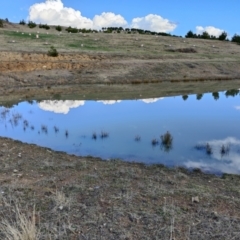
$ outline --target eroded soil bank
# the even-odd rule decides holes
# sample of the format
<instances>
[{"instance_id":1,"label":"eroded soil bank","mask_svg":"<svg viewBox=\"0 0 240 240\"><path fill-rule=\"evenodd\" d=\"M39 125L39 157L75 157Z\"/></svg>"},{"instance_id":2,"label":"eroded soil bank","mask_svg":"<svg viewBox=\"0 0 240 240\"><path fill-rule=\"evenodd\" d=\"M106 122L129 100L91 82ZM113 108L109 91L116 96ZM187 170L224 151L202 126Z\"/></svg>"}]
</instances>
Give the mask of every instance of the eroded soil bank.
<instances>
[{"instance_id":1,"label":"eroded soil bank","mask_svg":"<svg viewBox=\"0 0 240 240\"><path fill-rule=\"evenodd\" d=\"M79 157L24 143L0 137L0 188L1 192L0 202L1 206L0 217L15 222L15 203L20 208L20 212L30 219L35 205L36 228L40 231L41 239L50 239L54 238L63 239L169 239L171 235L173 239L237 239L240 235L240 207L239 176L231 175L225 175L221 177L202 173L198 170L191 172L180 168L170 169L158 165L147 166L136 163L128 163L117 160L105 161L89 157Z\"/></svg>"},{"instance_id":2,"label":"eroded soil bank","mask_svg":"<svg viewBox=\"0 0 240 240\"><path fill-rule=\"evenodd\" d=\"M56 58L52 58L42 53L1 52L0 55L0 101L17 101L20 99L40 99L47 98L51 99L61 95L62 98L79 99L134 99L141 95L146 98L179 95L195 93L213 92L231 89L240 87L240 64L237 60L221 61L219 60L213 61L195 59L137 59L132 57L120 56L116 56L109 54L73 54L65 53Z\"/></svg>"}]
</instances>

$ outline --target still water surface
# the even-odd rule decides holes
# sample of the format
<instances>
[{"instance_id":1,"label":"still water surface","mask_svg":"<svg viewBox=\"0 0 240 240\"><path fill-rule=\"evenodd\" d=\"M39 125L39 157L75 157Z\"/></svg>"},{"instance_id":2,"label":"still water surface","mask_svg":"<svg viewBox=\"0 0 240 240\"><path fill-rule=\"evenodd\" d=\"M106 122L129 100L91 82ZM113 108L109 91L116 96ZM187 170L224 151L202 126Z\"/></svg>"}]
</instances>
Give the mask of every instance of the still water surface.
<instances>
[{"instance_id":1,"label":"still water surface","mask_svg":"<svg viewBox=\"0 0 240 240\"><path fill-rule=\"evenodd\" d=\"M239 129L240 115L240 99L239 90L211 94L182 96L160 98L132 100L80 101L82 100L70 101L47 100L39 102L22 102L9 108L0 106L0 135L23 141L82 156L91 155L107 159L118 158L128 161L135 161L147 163L160 163L170 166L183 166L189 168L200 168L207 172L220 173L224 172L233 173L240 173L240 133ZM161 144L160 136L167 132L168 130L173 138L172 147L167 151ZM205 149L207 142L211 148L211 154L207 153ZM152 145L153 138L159 140L159 144ZM102 132L108 133L106 137L101 137ZM140 136L140 140L136 141L136 136ZM227 151L221 151L224 146ZM93 138L96 133L96 139Z\"/></svg>"}]
</instances>

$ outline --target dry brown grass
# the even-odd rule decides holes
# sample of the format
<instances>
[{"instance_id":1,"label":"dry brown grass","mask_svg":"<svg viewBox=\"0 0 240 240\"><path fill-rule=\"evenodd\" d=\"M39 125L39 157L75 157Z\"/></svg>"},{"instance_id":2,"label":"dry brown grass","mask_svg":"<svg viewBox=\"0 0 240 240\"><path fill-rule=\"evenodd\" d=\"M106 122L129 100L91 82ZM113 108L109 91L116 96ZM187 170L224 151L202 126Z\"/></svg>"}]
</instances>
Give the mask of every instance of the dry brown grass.
<instances>
[{"instance_id":1,"label":"dry brown grass","mask_svg":"<svg viewBox=\"0 0 240 240\"><path fill-rule=\"evenodd\" d=\"M15 215L13 218L9 219L9 215L5 217L7 218L1 219L0 226L0 234L2 238L2 239L11 240L36 240L40 239L40 232L37 226L36 225L36 217L35 206L31 215L32 216L26 216L23 212L22 214L21 210L17 204L16 204L14 208L10 209L14 211Z\"/></svg>"}]
</instances>

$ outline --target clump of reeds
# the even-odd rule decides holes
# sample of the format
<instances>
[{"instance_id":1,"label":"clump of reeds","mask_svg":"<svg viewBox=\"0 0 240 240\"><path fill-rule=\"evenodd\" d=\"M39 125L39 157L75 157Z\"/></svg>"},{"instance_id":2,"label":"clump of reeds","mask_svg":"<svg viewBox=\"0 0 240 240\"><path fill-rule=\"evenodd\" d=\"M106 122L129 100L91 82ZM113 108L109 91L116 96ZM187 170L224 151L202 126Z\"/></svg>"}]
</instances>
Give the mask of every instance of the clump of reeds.
<instances>
[{"instance_id":1,"label":"clump of reeds","mask_svg":"<svg viewBox=\"0 0 240 240\"><path fill-rule=\"evenodd\" d=\"M135 141L138 142L141 140L141 137L138 135L135 136Z\"/></svg>"},{"instance_id":2,"label":"clump of reeds","mask_svg":"<svg viewBox=\"0 0 240 240\"><path fill-rule=\"evenodd\" d=\"M92 139L96 140L97 139L97 135L96 132L93 132L92 137Z\"/></svg>"},{"instance_id":3,"label":"clump of reeds","mask_svg":"<svg viewBox=\"0 0 240 240\"><path fill-rule=\"evenodd\" d=\"M57 133L59 132L59 128L56 126L54 126L54 130L56 134Z\"/></svg>"},{"instance_id":4,"label":"clump of reeds","mask_svg":"<svg viewBox=\"0 0 240 240\"><path fill-rule=\"evenodd\" d=\"M48 129L46 125L42 125L41 127L42 133L43 131L46 135L48 133Z\"/></svg>"},{"instance_id":5,"label":"clump of reeds","mask_svg":"<svg viewBox=\"0 0 240 240\"><path fill-rule=\"evenodd\" d=\"M1 118L5 119L10 110L8 108L4 108L1 112Z\"/></svg>"},{"instance_id":6,"label":"clump of reeds","mask_svg":"<svg viewBox=\"0 0 240 240\"><path fill-rule=\"evenodd\" d=\"M159 143L158 139L154 138L154 140L153 138L151 142L152 146L155 146L159 144Z\"/></svg>"},{"instance_id":7,"label":"clump of reeds","mask_svg":"<svg viewBox=\"0 0 240 240\"><path fill-rule=\"evenodd\" d=\"M29 124L27 120L25 120L23 121L24 127L28 127Z\"/></svg>"},{"instance_id":8,"label":"clump of reeds","mask_svg":"<svg viewBox=\"0 0 240 240\"><path fill-rule=\"evenodd\" d=\"M209 156L210 155L213 153L211 145L208 143L206 145L206 152Z\"/></svg>"},{"instance_id":9,"label":"clump of reeds","mask_svg":"<svg viewBox=\"0 0 240 240\"><path fill-rule=\"evenodd\" d=\"M224 143L221 147L220 152L222 156L228 154L230 150L229 144L228 146L227 144L225 147Z\"/></svg>"},{"instance_id":10,"label":"clump of reeds","mask_svg":"<svg viewBox=\"0 0 240 240\"><path fill-rule=\"evenodd\" d=\"M161 145L164 150L164 151L168 152L171 148L172 149L173 138L169 131L166 132L166 133L160 136L161 140Z\"/></svg>"},{"instance_id":11,"label":"clump of reeds","mask_svg":"<svg viewBox=\"0 0 240 240\"><path fill-rule=\"evenodd\" d=\"M18 113L14 113L16 114L12 114L12 118L15 126L19 125L18 124L18 122L22 117L22 115Z\"/></svg>"},{"instance_id":12,"label":"clump of reeds","mask_svg":"<svg viewBox=\"0 0 240 240\"><path fill-rule=\"evenodd\" d=\"M195 149L200 150L205 150L206 146L205 144L197 144L196 146L195 144Z\"/></svg>"},{"instance_id":13,"label":"clump of reeds","mask_svg":"<svg viewBox=\"0 0 240 240\"><path fill-rule=\"evenodd\" d=\"M100 137L103 139L104 138L105 138L109 137L109 133L105 131L101 131Z\"/></svg>"},{"instance_id":14,"label":"clump of reeds","mask_svg":"<svg viewBox=\"0 0 240 240\"><path fill-rule=\"evenodd\" d=\"M165 134L161 135L161 139L162 145L169 146L171 146L173 141L173 138L171 134L167 131Z\"/></svg>"},{"instance_id":15,"label":"clump of reeds","mask_svg":"<svg viewBox=\"0 0 240 240\"><path fill-rule=\"evenodd\" d=\"M198 143L195 147L195 149L199 150L203 150L207 153L205 154L211 155L213 153L212 146L208 143L205 144L203 143L199 144Z\"/></svg>"},{"instance_id":16,"label":"clump of reeds","mask_svg":"<svg viewBox=\"0 0 240 240\"><path fill-rule=\"evenodd\" d=\"M69 134L68 130L66 130L65 133L66 138L67 138Z\"/></svg>"}]
</instances>

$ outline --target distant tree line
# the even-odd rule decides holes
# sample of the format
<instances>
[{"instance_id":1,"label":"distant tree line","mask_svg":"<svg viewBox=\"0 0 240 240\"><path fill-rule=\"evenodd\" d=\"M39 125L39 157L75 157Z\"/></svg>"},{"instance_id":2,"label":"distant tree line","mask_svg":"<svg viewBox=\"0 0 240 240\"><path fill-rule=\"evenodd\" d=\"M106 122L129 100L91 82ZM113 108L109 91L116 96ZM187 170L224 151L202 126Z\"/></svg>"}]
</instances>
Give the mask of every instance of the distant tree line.
<instances>
[{"instance_id":1,"label":"distant tree line","mask_svg":"<svg viewBox=\"0 0 240 240\"><path fill-rule=\"evenodd\" d=\"M97 33L99 31L90 29L83 28L79 29L75 28L73 28L70 26L64 30L68 31L66 32L77 33L79 32L84 33L93 33L93 32Z\"/></svg>"},{"instance_id":2,"label":"distant tree line","mask_svg":"<svg viewBox=\"0 0 240 240\"><path fill-rule=\"evenodd\" d=\"M185 36L187 38L194 38L205 39L216 40L220 40L222 41L227 40L227 33L225 31L221 33L222 34L218 37L214 36L215 35L211 35L206 31L205 30L202 34L198 34L194 33L190 30Z\"/></svg>"},{"instance_id":3,"label":"distant tree line","mask_svg":"<svg viewBox=\"0 0 240 240\"><path fill-rule=\"evenodd\" d=\"M180 37L182 36L172 35L168 33L162 32L158 32L146 30L135 28L125 28L125 29L121 27L103 27L102 30L105 33L112 33L114 32L119 33L124 32L130 34L134 33L141 34L156 35L167 36Z\"/></svg>"},{"instance_id":4,"label":"distant tree line","mask_svg":"<svg viewBox=\"0 0 240 240\"><path fill-rule=\"evenodd\" d=\"M188 31L188 33L184 36L187 38L197 38L204 39L217 40L226 41L224 40L228 41L227 37L227 33L225 31L218 37L211 35L206 31L205 30L202 34L198 34L191 32L193 31ZM240 44L240 35L235 34L232 38L231 41Z\"/></svg>"},{"instance_id":5,"label":"distant tree line","mask_svg":"<svg viewBox=\"0 0 240 240\"><path fill-rule=\"evenodd\" d=\"M230 89L232 90L228 90L225 92L225 96L228 98L229 97L234 97L239 95L240 97L240 90L236 89ZM220 96L219 93L220 92L212 92L212 97L213 95L214 100L218 100ZM200 94L196 94L196 98L197 100L201 100L204 94L202 93ZM183 94L182 98L185 102L188 98L188 95L184 95Z\"/></svg>"},{"instance_id":6,"label":"distant tree line","mask_svg":"<svg viewBox=\"0 0 240 240\"><path fill-rule=\"evenodd\" d=\"M105 33L119 33L123 32L129 34L143 34L150 35L167 36L176 37L180 37L182 36L172 35L169 33L146 30L136 28L132 28L114 27L102 27L102 32ZM227 33L225 31L221 33L218 37L211 35L206 31L205 31L201 34L199 34L193 33L190 29L185 36L187 38L195 38L204 39L215 40L228 41L227 37ZM95 32L96 33L100 31L84 28L80 29L69 26L66 30L67 32L76 33L80 32L85 33L91 33ZM240 35L235 34L232 38L231 41L240 44ZM29 26L29 28L33 28L37 26L37 25L34 21L29 21L27 25ZM46 24L39 24L39 28L44 28L48 30L51 27ZM58 31L62 31L62 27L59 25L54 28ZM0 29L1 27L2 29L4 20L0 18ZM25 20L20 20L19 24L24 25L26 25L26 24ZM8 19L6 18L5 22L8 22Z\"/></svg>"}]
</instances>

